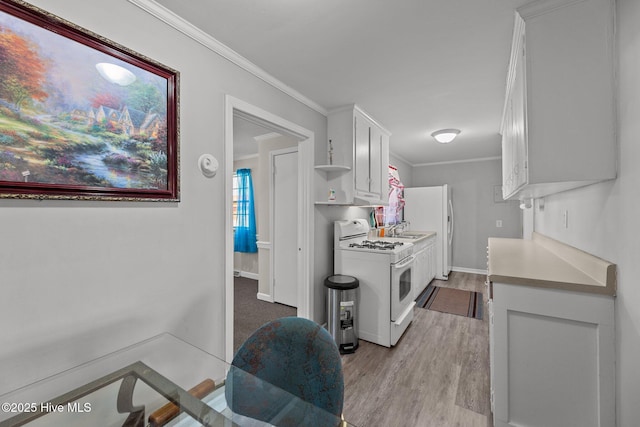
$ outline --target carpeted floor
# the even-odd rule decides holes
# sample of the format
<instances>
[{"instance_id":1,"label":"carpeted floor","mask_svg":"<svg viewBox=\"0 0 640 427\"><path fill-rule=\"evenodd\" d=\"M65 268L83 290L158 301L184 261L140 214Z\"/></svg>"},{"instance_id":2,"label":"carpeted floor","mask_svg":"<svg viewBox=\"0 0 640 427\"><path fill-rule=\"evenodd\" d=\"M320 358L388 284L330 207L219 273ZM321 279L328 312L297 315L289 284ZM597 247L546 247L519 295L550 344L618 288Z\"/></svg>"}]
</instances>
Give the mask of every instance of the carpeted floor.
<instances>
[{"instance_id":1,"label":"carpeted floor","mask_svg":"<svg viewBox=\"0 0 640 427\"><path fill-rule=\"evenodd\" d=\"M271 303L257 299L258 287L258 281L242 277L234 277L234 354L243 342L258 328L269 321L282 317L290 316L294 316L298 313L296 308L276 303Z\"/></svg>"}]
</instances>

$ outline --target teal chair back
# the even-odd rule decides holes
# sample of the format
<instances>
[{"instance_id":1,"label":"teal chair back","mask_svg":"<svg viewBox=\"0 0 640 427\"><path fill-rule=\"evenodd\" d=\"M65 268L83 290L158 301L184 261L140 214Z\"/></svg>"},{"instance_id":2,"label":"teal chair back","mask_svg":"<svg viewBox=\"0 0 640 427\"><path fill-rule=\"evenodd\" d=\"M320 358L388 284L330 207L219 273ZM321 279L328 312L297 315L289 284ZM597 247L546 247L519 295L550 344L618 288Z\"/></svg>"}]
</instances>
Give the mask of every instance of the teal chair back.
<instances>
[{"instance_id":1,"label":"teal chair back","mask_svg":"<svg viewBox=\"0 0 640 427\"><path fill-rule=\"evenodd\" d=\"M311 320L297 317L285 317L265 324L252 334L239 349L232 362L232 367L227 376L225 395L230 409L235 413L267 422L279 426L330 426L339 424L344 402L344 384L341 358L334 340L324 328ZM277 389L270 389L269 385L275 385ZM291 394L305 402L292 398Z\"/></svg>"}]
</instances>

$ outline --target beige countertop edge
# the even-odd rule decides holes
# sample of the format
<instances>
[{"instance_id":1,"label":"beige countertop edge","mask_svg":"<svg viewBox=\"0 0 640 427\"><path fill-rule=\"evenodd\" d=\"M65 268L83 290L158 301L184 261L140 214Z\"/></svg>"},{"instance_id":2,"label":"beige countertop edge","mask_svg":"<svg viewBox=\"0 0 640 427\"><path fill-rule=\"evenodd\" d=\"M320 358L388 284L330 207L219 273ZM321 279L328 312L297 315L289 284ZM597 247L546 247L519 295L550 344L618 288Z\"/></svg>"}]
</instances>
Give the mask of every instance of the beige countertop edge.
<instances>
[{"instance_id":1,"label":"beige countertop edge","mask_svg":"<svg viewBox=\"0 0 640 427\"><path fill-rule=\"evenodd\" d=\"M607 287L581 284L565 282L553 281L545 279L525 278L509 276L503 276L495 274L489 274L488 277L490 282L497 283L504 283L508 284L553 289L573 291L597 294L615 296L615 287Z\"/></svg>"},{"instance_id":2,"label":"beige countertop edge","mask_svg":"<svg viewBox=\"0 0 640 427\"><path fill-rule=\"evenodd\" d=\"M616 265L539 234L534 236L534 240L494 238L489 239L489 252L488 277L490 281L504 283L584 292L615 296L616 292ZM567 251L573 251L576 257L566 256Z\"/></svg>"}]
</instances>

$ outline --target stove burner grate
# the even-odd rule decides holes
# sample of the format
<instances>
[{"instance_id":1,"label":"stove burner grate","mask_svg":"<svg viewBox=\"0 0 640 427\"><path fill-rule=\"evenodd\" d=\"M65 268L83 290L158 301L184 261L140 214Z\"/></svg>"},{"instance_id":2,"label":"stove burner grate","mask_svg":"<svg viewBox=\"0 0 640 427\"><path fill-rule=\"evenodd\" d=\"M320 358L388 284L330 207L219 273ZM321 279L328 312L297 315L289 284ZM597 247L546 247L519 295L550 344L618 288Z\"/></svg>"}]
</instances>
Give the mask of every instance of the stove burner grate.
<instances>
[{"instance_id":1,"label":"stove burner grate","mask_svg":"<svg viewBox=\"0 0 640 427\"><path fill-rule=\"evenodd\" d=\"M349 244L349 247L360 248L365 248L375 250L394 250L398 246L404 245L402 242L375 241L366 240L359 243L353 243Z\"/></svg>"}]
</instances>

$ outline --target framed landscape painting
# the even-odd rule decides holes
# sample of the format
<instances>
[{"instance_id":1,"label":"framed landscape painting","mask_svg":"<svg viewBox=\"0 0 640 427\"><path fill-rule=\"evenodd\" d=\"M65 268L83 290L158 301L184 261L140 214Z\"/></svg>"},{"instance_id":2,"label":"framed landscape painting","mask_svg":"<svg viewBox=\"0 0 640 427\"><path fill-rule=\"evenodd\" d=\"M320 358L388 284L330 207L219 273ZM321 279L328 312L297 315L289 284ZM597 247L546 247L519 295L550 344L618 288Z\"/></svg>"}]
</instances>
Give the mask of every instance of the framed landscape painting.
<instances>
[{"instance_id":1,"label":"framed landscape painting","mask_svg":"<svg viewBox=\"0 0 640 427\"><path fill-rule=\"evenodd\" d=\"M0 198L109 200L179 201L179 178L178 125L179 73L150 59L20 0L0 0Z\"/></svg>"}]
</instances>

